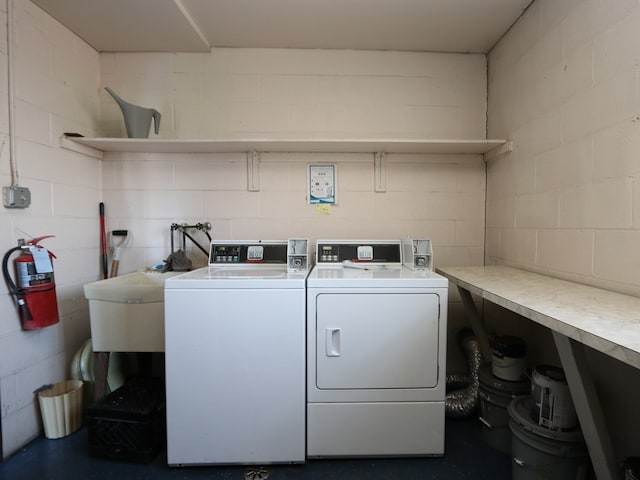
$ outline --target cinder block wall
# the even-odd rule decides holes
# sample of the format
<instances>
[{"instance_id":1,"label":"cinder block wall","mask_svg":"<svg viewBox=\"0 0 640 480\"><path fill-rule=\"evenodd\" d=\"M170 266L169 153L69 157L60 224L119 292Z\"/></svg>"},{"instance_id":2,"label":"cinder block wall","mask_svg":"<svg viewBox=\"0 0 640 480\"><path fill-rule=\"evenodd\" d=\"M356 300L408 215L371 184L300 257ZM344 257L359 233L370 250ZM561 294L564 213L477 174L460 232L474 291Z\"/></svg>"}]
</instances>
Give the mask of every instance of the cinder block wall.
<instances>
[{"instance_id":1,"label":"cinder block wall","mask_svg":"<svg viewBox=\"0 0 640 480\"><path fill-rule=\"evenodd\" d=\"M537 0L488 56L488 133L490 137L504 137L514 141L514 152L491 161L487 166L487 212L486 262L512 265L620 292L640 295L640 135L638 92L638 57L640 53L640 4L623 0L599 1ZM618 456L637 455L637 430L640 425L640 414L635 404L640 392L640 372L608 357L589 351L589 358ZM532 362L557 362L554 345L544 330L534 328L500 309L490 308L486 319L499 333L526 333L531 344Z\"/></svg>"},{"instance_id":2,"label":"cinder block wall","mask_svg":"<svg viewBox=\"0 0 640 480\"><path fill-rule=\"evenodd\" d=\"M82 290L84 283L97 279L98 205L100 198L102 166L98 160L58 148L58 138L62 132L81 131L87 135L95 135L98 121L100 64L98 53L27 0L16 0L13 14L15 35L15 158L19 173L19 184L31 190L32 205L24 210L0 209L0 250L4 253L17 244L19 238L27 239L50 234L56 236L42 243L58 257L54 262L60 318L60 324L38 331L22 332L15 306L4 285L0 290L0 424L2 436L0 457L10 455L40 433L40 417L34 391L41 386L69 378L68 368L72 355L89 336L88 308ZM5 2L0 2L0 175L2 186L10 185L7 72L8 56L6 39L7 15Z\"/></svg>"},{"instance_id":3,"label":"cinder block wall","mask_svg":"<svg viewBox=\"0 0 640 480\"><path fill-rule=\"evenodd\" d=\"M518 23L489 55L489 100L488 121L489 135L514 140L515 151L488 163L487 259L518 265L618 291L640 295L640 255L635 254L640 243L640 129L638 125L638 69L640 9L636 3L616 0L604 3L541 0L534 3Z\"/></svg>"}]
</instances>

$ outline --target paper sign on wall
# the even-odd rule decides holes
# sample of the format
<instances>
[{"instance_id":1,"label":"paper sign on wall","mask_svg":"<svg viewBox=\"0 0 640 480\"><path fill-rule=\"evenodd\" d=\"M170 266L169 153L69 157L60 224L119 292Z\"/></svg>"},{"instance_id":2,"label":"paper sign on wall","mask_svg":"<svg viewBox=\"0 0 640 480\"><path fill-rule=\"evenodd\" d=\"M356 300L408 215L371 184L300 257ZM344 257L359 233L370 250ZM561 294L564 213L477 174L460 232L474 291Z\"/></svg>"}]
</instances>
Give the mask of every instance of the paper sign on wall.
<instances>
[{"instance_id":1,"label":"paper sign on wall","mask_svg":"<svg viewBox=\"0 0 640 480\"><path fill-rule=\"evenodd\" d=\"M327 204L317 204L315 208L315 211L316 215L330 215L331 211L330 212L331 206Z\"/></svg>"},{"instance_id":2,"label":"paper sign on wall","mask_svg":"<svg viewBox=\"0 0 640 480\"><path fill-rule=\"evenodd\" d=\"M308 174L308 200L310 205L326 204L333 205L337 204L337 184L336 165L309 165Z\"/></svg>"}]
</instances>

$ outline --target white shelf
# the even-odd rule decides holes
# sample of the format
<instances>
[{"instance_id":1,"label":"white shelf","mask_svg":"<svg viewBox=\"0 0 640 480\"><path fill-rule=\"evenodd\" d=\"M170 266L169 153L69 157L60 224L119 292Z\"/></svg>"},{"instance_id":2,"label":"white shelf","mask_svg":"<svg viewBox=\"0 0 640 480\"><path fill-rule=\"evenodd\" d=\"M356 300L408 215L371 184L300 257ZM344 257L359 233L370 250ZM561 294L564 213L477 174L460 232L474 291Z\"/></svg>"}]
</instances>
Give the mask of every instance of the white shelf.
<instances>
[{"instance_id":1,"label":"white shelf","mask_svg":"<svg viewBox=\"0 0 640 480\"><path fill-rule=\"evenodd\" d=\"M418 153L441 154L484 154L511 144L505 140L487 139L468 140L410 139L215 139L195 139L191 140L171 139L90 138L84 137L69 137L65 136L61 138L61 147L92 154L86 147L101 152L175 153L222 153L255 152L346 153Z\"/></svg>"}]
</instances>

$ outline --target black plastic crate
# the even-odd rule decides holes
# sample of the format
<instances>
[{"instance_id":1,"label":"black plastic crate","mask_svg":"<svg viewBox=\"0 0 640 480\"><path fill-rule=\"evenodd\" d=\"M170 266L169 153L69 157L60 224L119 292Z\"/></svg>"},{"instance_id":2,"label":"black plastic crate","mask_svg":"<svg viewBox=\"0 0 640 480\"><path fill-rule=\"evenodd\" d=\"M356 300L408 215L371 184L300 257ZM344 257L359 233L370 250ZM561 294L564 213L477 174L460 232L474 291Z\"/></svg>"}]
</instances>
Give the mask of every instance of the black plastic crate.
<instances>
[{"instance_id":1,"label":"black plastic crate","mask_svg":"<svg viewBox=\"0 0 640 480\"><path fill-rule=\"evenodd\" d=\"M624 480L640 480L640 457L630 457L625 460L624 465L624 471L625 475Z\"/></svg>"},{"instance_id":2,"label":"black plastic crate","mask_svg":"<svg viewBox=\"0 0 640 480\"><path fill-rule=\"evenodd\" d=\"M142 463L148 463L154 459L163 445L166 437L165 414L165 396L163 383L156 379L134 379L108 395L88 409L89 452L91 456Z\"/></svg>"}]
</instances>

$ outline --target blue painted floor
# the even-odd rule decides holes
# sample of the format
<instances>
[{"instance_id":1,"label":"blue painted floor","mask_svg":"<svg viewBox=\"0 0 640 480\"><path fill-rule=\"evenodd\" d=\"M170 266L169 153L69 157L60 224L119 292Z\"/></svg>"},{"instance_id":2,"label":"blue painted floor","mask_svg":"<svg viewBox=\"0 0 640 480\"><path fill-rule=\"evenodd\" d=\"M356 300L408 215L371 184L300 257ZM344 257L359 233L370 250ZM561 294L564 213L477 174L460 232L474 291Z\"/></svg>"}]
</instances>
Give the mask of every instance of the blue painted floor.
<instances>
[{"instance_id":1,"label":"blue painted floor","mask_svg":"<svg viewBox=\"0 0 640 480\"><path fill-rule=\"evenodd\" d=\"M314 460L302 465L278 466L266 466L269 480L390 480L472 479L476 480L489 479L494 480L511 479L511 457L489 447L482 438L480 424L477 419L463 420L446 419L445 455L441 458L349 459L345 460ZM93 458L88 455L88 431L84 428L69 436L55 440L40 438L0 464L0 480L71 480L75 479L92 480L140 480L191 479L228 480L261 479L259 468L239 466L170 468L166 464L166 454L163 450L150 464L138 464Z\"/></svg>"}]
</instances>

